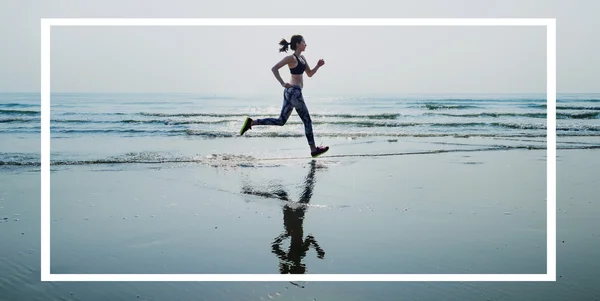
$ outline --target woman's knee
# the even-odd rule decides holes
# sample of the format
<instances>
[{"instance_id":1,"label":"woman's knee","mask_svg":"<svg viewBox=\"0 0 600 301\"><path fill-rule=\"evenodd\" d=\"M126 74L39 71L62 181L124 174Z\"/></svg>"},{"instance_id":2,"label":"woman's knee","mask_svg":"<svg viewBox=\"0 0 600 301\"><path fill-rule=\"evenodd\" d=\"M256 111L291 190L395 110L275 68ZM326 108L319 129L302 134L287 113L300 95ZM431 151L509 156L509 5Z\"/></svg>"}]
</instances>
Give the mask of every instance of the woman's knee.
<instances>
[{"instance_id":1,"label":"woman's knee","mask_svg":"<svg viewBox=\"0 0 600 301\"><path fill-rule=\"evenodd\" d=\"M301 116L301 120L302 120L305 126L305 127L309 127L312 126L312 121L309 114L307 113Z\"/></svg>"},{"instance_id":2,"label":"woman's knee","mask_svg":"<svg viewBox=\"0 0 600 301\"><path fill-rule=\"evenodd\" d=\"M279 126L284 126L286 124L287 120L287 118L278 118L276 124Z\"/></svg>"}]
</instances>

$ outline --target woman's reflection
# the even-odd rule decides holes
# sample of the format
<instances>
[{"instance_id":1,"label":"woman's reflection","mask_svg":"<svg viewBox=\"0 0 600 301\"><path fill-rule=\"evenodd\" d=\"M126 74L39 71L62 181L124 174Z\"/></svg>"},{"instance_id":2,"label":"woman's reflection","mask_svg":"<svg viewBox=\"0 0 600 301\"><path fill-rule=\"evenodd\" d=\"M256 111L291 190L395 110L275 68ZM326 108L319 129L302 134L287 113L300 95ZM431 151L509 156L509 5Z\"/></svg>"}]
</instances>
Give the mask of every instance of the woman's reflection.
<instances>
[{"instance_id":1,"label":"woman's reflection","mask_svg":"<svg viewBox=\"0 0 600 301\"><path fill-rule=\"evenodd\" d=\"M315 178L316 160L311 160L309 172L304 181L304 189L300 196L299 202L291 202L286 191L279 187L270 191L258 191L253 188L246 185L242 188L242 192L246 194L277 198L288 202L283 208L283 219L285 231L282 234L275 238L272 244L272 252L277 255L280 261L279 268L281 274L304 274L306 271L306 266L301 261L305 257L311 246L315 248L318 258L323 259L326 254L313 236L309 234L305 239L303 232L303 224L304 216L312 195L315 182ZM282 242L290 237L290 245L287 251L282 250Z\"/></svg>"}]
</instances>

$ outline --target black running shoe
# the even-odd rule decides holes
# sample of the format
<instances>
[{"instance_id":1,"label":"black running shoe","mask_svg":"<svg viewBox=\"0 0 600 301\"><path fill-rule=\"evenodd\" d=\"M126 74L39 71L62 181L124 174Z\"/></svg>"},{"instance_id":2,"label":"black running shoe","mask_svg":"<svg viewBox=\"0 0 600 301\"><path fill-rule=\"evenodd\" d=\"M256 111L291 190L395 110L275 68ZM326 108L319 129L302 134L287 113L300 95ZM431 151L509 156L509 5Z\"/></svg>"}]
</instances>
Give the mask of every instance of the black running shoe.
<instances>
[{"instance_id":1,"label":"black running shoe","mask_svg":"<svg viewBox=\"0 0 600 301\"><path fill-rule=\"evenodd\" d=\"M316 148L316 151L311 152L311 156L314 158L315 158L328 151L329 149L329 147L328 146L322 147L320 146Z\"/></svg>"},{"instance_id":2,"label":"black running shoe","mask_svg":"<svg viewBox=\"0 0 600 301\"><path fill-rule=\"evenodd\" d=\"M251 129L252 118L247 117L241 130L240 131L240 136L242 136L247 130Z\"/></svg>"}]
</instances>

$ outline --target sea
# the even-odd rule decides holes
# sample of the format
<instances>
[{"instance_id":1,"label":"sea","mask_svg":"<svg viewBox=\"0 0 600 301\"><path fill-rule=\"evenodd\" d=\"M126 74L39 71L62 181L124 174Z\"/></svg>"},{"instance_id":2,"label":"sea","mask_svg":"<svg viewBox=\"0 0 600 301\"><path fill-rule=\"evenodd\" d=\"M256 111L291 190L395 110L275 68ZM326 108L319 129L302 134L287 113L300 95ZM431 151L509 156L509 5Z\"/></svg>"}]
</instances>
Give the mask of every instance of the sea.
<instances>
[{"instance_id":1,"label":"sea","mask_svg":"<svg viewBox=\"0 0 600 301\"><path fill-rule=\"evenodd\" d=\"M178 145L173 141L200 141L215 140L231 143L240 138L239 131L247 115L253 119L278 117L283 100L276 95L262 96L238 96L172 93L52 93L51 98L51 161L53 165L108 163L179 162L193 162L210 153L200 142L196 147L168 148L165 143ZM547 102L544 94L429 94L370 96L314 96L305 94L304 98L310 113L317 144L328 145L334 140L396 139L423 140L444 137L484 139L496 146L501 139L504 147L546 148L547 126ZM0 93L0 166L8 167L40 165L40 93ZM600 94L558 94L556 104L557 148L600 148ZM281 148L285 141L305 141L303 124L294 111L285 126L256 126L243 136L248 139L259 138L263 141L276 141L275 149ZM344 156L344 148L332 149L331 154ZM378 155L365 151L362 155ZM228 152L220 147L218 152Z\"/></svg>"}]
</instances>

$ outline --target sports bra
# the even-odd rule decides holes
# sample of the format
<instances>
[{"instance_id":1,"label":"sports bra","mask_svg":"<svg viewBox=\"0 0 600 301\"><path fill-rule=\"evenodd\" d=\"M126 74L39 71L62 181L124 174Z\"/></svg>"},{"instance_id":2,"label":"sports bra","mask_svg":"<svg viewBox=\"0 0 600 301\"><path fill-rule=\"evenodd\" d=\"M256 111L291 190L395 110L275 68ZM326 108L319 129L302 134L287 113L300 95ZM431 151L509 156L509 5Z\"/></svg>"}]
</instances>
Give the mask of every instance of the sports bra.
<instances>
[{"instance_id":1,"label":"sports bra","mask_svg":"<svg viewBox=\"0 0 600 301\"><path fill-rule=\"evenodd\" d=\"M291 74L302 74L305 70L306 66L303 62L302 64L301 60L294 54L298 63L296 67L290 69Z\"/></svg>"}]
</instances>

